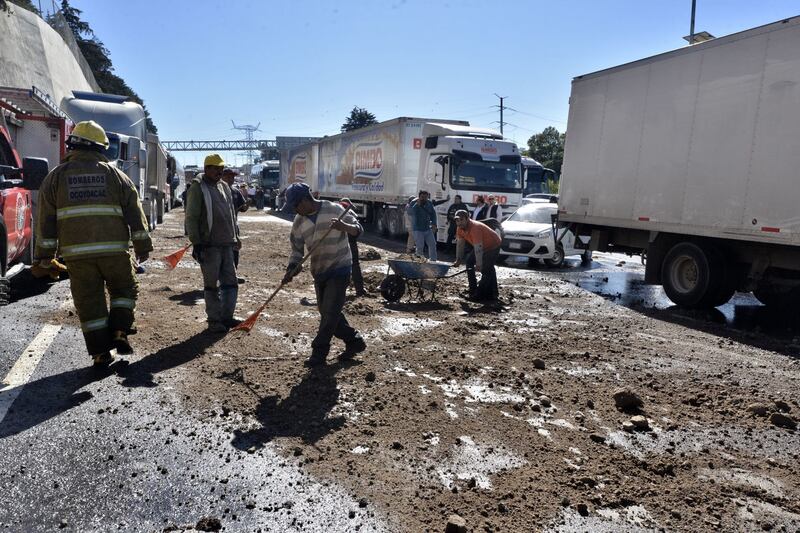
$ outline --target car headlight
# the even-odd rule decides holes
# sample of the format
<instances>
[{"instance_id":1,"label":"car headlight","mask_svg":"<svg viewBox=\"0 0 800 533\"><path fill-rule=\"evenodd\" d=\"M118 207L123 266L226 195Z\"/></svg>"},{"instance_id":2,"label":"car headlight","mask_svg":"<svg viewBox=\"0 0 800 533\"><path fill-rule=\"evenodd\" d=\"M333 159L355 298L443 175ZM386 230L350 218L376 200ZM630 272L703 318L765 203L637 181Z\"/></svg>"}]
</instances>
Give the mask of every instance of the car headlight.
<instances>
[{"instance_id":1,"label":"car headlight","mask_svg":"<svg viewBox=\"0 0 800 533\"><path fill-rule=\"evenodd\" d=\"M546 238L552 235L552 231L551 230L548 230L540 232L535 236L538 238Z\"/></svg>"}]
</instances>

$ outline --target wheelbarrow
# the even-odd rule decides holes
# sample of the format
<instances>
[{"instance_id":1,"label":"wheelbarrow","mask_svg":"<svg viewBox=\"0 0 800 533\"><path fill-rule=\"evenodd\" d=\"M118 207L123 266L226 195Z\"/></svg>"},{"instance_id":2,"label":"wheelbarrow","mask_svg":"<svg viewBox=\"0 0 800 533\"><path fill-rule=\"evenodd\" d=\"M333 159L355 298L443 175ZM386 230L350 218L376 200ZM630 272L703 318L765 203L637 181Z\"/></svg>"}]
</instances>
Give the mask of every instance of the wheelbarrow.
<instances>
[{"instance_id":1,"label":"wheelbarrow","mask_svg":"<svg viewBox=\"0 0 800 533\"><path fill-rule=\"evenodd\" d=\"M453 274L447 274L451 266L449 263L435 261L427 262L397 259L388 260L387 275L381 283L379 288L382 296L389 302L398 302L408 290L408 301L415 299L420 302L435 301L436 290L438 280L454 277L467 271L462 270Z\"/></svg>"}]
</instances>

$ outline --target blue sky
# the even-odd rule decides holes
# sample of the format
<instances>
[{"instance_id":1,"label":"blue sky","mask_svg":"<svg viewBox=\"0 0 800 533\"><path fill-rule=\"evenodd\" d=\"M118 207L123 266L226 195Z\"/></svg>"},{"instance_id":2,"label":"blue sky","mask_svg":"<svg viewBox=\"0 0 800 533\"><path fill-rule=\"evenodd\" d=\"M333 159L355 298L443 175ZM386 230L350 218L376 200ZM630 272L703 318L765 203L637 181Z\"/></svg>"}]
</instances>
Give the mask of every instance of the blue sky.
<instances>
[{"instance_id":1,"label":"blue sky","mask_svg":"<svg viewBox=\"0 0 800 533\"><path fill-rule=\"evenodd\" d=\"M243 133L232 130L231 122L261 124L261 139L284 135L317 136L336 133L353 105L367 108L382 121L403 115L468 120L476 126L497 127L496 93L507 96L506 104L516 110L506 112L506 135L523 146L530 135L550 125L565 130L571 79L575 76L683 46L689 27L691 0L525 0L375 0L371 1L143 0L71 0L110 50L116 71L144 98L164 140L239 139ZM790 0L698 0L696 28L720 36L800 14L800 3ZM176 153L185 164L202 162L203 153ZM232 163L242 164L245 157L225 152Z\"/></svg>"}]
</instances>

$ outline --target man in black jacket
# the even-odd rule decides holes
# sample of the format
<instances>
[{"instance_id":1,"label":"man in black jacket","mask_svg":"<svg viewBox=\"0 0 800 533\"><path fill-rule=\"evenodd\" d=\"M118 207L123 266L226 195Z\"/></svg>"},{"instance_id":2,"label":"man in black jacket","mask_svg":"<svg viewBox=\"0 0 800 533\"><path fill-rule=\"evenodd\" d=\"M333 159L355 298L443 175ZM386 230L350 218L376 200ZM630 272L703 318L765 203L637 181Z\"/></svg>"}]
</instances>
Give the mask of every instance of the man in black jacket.
<instances>
[{"instance_id":1,"label":"man in black jacket","mask_svg":"<svg viewBox=\"0 0 800 533\"><path fill-rule=\"evenodd\" d=\"M455 219L455 214L457 211L464 210L469 212L468 206L462 201L462 197L459 195L455 195L453 204L449 208L447 214L448 230L448 234L446 242L447 246L451 246L455 238L457 226Z\"/></svg>"}]
</instances>

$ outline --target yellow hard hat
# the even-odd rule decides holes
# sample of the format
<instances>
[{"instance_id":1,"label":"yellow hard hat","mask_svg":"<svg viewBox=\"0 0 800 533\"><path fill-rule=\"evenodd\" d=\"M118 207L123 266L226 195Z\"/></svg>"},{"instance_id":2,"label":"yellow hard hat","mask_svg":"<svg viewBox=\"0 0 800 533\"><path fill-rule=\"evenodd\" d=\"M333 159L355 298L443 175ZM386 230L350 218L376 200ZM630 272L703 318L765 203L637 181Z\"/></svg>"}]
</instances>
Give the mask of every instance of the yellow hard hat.
<instances>
[{"instance_id":1,"label":"yellow hard hat","mask_svg":"<svg viewBox=\"0 0 800 533\"><path fill-rule=\"evenodd\" d=\"M106 150L110 144L103 128L96 122L90 120L80 122L75 126L69 137L68 141L73 143L86 144L93 144L101 146Z\"/></svg>"},{"instance_id":2,"label":"yellow hard hat","mask_svg":"<svg viewBox=\"0 0 800 533\"><path fill-rule=\"evenodd\" d=\"M211 166L224 167L225 163L222 157L218 153L213 153L205 157L204 162L204 166Z\"/></svg>"}]
</instances>

